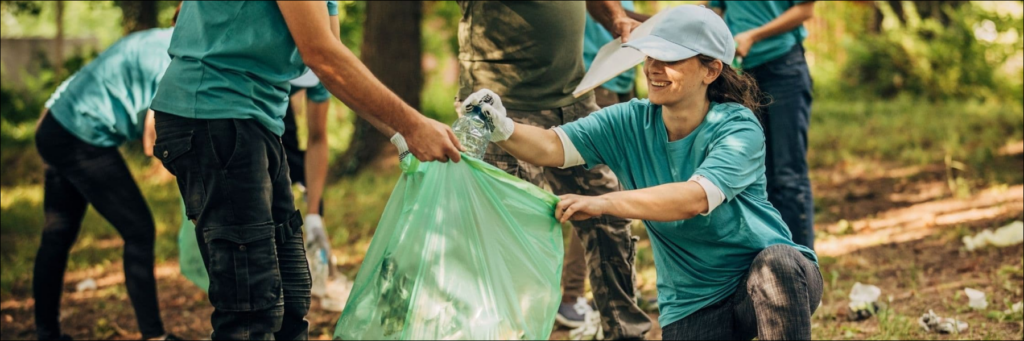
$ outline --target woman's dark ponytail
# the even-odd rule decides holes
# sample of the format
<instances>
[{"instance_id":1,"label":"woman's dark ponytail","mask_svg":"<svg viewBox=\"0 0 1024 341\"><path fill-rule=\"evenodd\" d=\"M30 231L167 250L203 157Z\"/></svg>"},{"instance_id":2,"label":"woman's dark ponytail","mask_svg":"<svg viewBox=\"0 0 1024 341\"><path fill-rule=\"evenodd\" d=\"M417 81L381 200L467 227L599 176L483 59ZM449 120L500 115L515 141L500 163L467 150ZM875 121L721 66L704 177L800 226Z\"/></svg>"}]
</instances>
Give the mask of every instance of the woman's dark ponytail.
<instances>
[{"instance_id":1,"label":"woman's dark ponytail","mask_svg":"<svg viewBox=\"0 0 1024 341\"><path fill-rule=\"evenodd\" d=\"M738 103L757 113L759 108L762 106L760 92L756 82L750 75L737 73L729 64L722 63L723 68L718 78L709 85L707 92L708 99L718 103L733 102ZM713 63L716 59L702 55L698 55L699 61L706 67L711 68Z\"/></svg>"}]
</instances>

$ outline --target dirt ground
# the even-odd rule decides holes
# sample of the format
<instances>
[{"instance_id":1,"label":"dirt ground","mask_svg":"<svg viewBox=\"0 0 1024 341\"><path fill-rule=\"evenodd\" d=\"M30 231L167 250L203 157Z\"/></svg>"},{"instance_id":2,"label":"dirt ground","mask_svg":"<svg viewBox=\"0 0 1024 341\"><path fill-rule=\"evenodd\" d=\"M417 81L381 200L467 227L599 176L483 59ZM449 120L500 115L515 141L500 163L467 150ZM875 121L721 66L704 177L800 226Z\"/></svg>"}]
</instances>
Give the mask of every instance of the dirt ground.
<instances>
[{"instance_id":1,"label":"dirt ground","mask_svg":"<svg viewBox=\"0 0 1024 341\"><path fill-rule=\"evenodd\" d=\"M993 311L1002 311L1007 303L1021 302L1024 283L1024 248L1020 245L1003 248L988 248L973 252L963 250L961 237L1024 218L1024 185L978 186L974 189L956 194L957 188L948 182L950 174L942 164L929 167L896 168L883 165L853 169L836 169L814 173L815 192L819 215L817 248L825 286L825 294L813 320L813 335L817 339L1022 339L1024 327L1019 318L1000 317ZM65 332L78 339L134 339L140 337L127 297L119 264L113 264L102 271L83 271L67 273L61 320ZM168 331L188 339L209 338L211 308L204 294L179 274L177 262L159 263L157 270L162 314ZM23 288L0 303L0 339L34 339L31 293ZM856 282L878 285L882 290L883 313L860 323L846 321L849 289ZM956 317L970 323L969 331L960 335L925 334L917 325L917 317L929 310L943 316ZM310 316L312 338L328 339L340 314L322 311L315 301ZM984 311L969 310L963 290L966 286L987 292L990 308ZM95 278L100 286L96 291L75 293L75 284L86 278ZM1004 161L1019 171L1024 168L1024 159L1018 154ZM551 339L567 339L568 329L556 329ZM648 334L648 339L661 339L660 329L656 327Z\"/></svg>"}]
</instances>

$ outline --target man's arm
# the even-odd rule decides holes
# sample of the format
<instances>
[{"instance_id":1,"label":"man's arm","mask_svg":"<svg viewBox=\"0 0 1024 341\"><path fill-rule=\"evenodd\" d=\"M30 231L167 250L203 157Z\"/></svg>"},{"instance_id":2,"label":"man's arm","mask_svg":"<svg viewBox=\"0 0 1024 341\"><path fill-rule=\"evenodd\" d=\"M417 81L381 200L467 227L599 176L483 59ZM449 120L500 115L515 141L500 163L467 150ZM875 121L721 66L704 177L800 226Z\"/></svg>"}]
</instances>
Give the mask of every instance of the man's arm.
<instances>
[{"instance_id":1,"label":"man's arm","mask_svg":"<svg viewBox=\"0 0 1024 341\"><path fill-rule=\"evenodd\" d=\"M333 37L326 6L321 2L278 1L278 5L302 57L304 62L318 77L327 89L360 116L366 118L373 117L402 134L408 142L410 152L422 161L434 161L461 160L459 152L462 148L454 134L448 126L424 116L404 102L379 81L353 53L338 40Z\"/></svg>"},{"instance_id":2,"label":"man's arm","mask_svg":"<svg viewBox=\"0 0 1024 341\"><path fill-rule=\"evenodd\" d=\"M652 17L649 15L637 13L633 11L627 10L625 10L627 16L637 21L641 22L641 23L646 21Z\"/></svg>"},{"instance_id":3,"label":"man's arm","mask_svg":"<svg viewBox=\"0 0 1024 341\"><path fill-rule=\"evenodd\" d=\"M630 17L623 8L620 1L587 1L586 3L589 14L615 37L621 37L623 43L628 42L631 31L640 25L640 21Z\"/></svg>"},{"instance_id":4,"label":"man's arm","mask_svg":"<svg viewBox=\"0 0 1024 341\"><path fill-rule=\"evenodd\" d=\"M792 7L773 20L762 26L738 34L734 37L737 44L736 53L745 58L753 44L764 39L788 32L798 27L804 22L813 16L814 8L814 1L798 4Z\"/></svg>"},{"instance_id":5,"label":"man's arm","mask_svg":"<svg viewBox=\"0 0 1024 341\"><path fill-rule=\"evenodd\" d=\"M310 99L307 91L307 104L306 108L307 122L307 147L305 161L305 174L307 193L307 214L313 214L320 215L320 204L326 181L329 155L327 131L327 121L330 105L330 97L322 102L317 102ZM330 28L335 40L340 41L340 22L338 16L330 16Z\"/></svg>"}]
</instances>

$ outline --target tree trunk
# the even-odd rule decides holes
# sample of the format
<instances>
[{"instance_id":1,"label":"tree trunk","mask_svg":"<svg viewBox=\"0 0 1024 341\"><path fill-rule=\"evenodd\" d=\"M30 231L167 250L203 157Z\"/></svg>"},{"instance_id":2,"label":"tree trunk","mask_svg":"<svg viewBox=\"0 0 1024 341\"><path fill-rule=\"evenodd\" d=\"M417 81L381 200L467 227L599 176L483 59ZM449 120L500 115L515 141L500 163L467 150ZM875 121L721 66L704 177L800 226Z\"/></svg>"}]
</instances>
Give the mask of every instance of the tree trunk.
<instances>
[{"instance_id":1,"label":"tree trunk","mask_svg":"<svg viewBox=\"0 0 1024 341\"><path fill-rule=\"evenodd\" d=\"M63 78L65 57L64 54L64 5L63 1L57 1L56 4L55 18L56 24L56 36L54 40L55 48L55 54L56 56L54 66L55 79L62 80Z\"/></svg>"},{"instance_id":2,"label":"tree trunk","mask_svg":"<svg viewBox=\"0 0 1024 341\"><path fill-rule=\"evenodd\" d=\"M158 5L157 1L119 1L118 4L122 11L122 23L123 33L126 35L134 32L158 27L158 22L157 18L158 10Z\"/></svg>"},{"instance_id":3,"label":"tree trunk","mask_svg":"<svg viewBox=\"0 0 1024 341\"><path fill-rule=\"evenodd\" d=\"M366 5L366 19L364 25L364 34L360 59L379 80L413 108L419 108L423 81L421 35L422 1L368 1ZM351 175L380 158L390 155L382 152L389 143L389 138L380 133L366 121L357 117L349 148L336 167L341 168L334 174Z\"/></svg>"}]
</instances>

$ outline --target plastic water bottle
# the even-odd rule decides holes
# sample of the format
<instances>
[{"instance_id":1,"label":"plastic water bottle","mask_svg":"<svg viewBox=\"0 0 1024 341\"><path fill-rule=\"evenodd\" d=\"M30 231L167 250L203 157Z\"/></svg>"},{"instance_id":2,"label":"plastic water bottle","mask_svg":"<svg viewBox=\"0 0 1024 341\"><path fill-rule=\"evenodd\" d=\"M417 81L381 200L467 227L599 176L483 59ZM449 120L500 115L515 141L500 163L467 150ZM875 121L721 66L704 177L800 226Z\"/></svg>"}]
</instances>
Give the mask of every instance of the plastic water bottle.
<instances>
[{"instance_id":1,"label":"plastic water bottle","mask_svg":"<svg viewBox=\"0 0 1024 341\"><path fill-rule=\"evenodd\" d=\"M318 246L310 245L307 249L308 260L312 279L311 294L317 297L325 297L327 292L327 284L330 273L330 262L328 258L328 251L323 248Z\"/></svg>"},{"instance_id":2,"label":"plastic water bottle","mask_svg":"<svg viewBox=\"0 0 1024 341\"><path fill-rule=\"evenodd\" d=\"M474 106L471 111L457 119L452 126L454 133L462 145L466 149L465 153L470 156L478 159L482 159L485 153L488 144L490 140L493 127L483 114L479 107Z\"/></svg>"}]
</instances>

